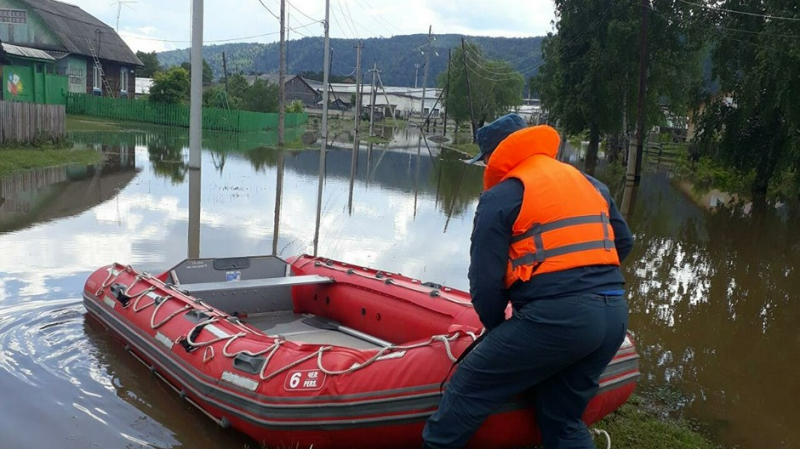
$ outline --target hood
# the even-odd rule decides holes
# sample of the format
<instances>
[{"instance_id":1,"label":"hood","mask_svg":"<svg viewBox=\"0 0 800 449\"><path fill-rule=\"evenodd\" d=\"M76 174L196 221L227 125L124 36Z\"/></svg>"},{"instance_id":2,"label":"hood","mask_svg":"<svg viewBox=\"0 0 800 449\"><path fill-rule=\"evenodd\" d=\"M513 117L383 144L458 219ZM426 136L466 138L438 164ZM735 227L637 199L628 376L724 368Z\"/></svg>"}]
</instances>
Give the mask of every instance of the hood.
<instances>
[{"instance_id":1,"label":"hood","mask_svg":"<svg viewBox=\"0 0 800 449\"><path fill-rule=\"evenodd\" d=\"M539 125L514 132L501 142L490 156L484 175L484 191L489 189L504 179L510 172L524 161L533 156L542 155L555 158L558 152L560 141L560 137L555 129L547 125Z\"/></svg>"}]
</instances>

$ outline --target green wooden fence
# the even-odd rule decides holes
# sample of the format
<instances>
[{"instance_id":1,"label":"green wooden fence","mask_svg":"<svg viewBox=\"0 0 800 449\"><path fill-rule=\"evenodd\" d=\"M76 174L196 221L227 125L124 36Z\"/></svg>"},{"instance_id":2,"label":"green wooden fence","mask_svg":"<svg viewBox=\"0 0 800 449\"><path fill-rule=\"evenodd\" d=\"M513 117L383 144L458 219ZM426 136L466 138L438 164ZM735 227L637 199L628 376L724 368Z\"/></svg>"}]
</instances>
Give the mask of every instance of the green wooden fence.
<instances>
[{"instance_id":1,"label":"green wooden fence","mask_svg":"<svg viewBox=\"0 0 800 449\"><path fill-rule=\"evenodd\" d=\"M189 107L185 105L155 103L144 100L131 100L69 93L67 97L66 113L71 114L78 114L115 120L141 122L172 126L189 127ZM278 113L261 113L238 110L230 110L214 108L203 108L202 114L203 124L203 129L220 131L239 132L249 132L267 130L276 130L278 126ZM299 126L305 124L308 118L307 113L286 113L286 128Z\"/></svg>"}]
</instances>

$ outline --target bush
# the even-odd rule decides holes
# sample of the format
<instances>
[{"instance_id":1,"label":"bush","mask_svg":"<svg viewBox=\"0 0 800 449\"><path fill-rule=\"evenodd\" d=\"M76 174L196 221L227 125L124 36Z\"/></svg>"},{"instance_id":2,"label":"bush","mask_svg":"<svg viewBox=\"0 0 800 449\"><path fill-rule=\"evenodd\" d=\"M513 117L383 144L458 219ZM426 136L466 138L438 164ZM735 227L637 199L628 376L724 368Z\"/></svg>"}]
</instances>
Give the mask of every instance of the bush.
<instances>
[{"instance_id":1,"label":"bush","mask_svg":"<svg viewBox=\"0 0 800 449\"><path fill-rule=\"evenodd\" d=\"M300 100L293 100L287 107L286 105L285 111L288 113L300 113L304 112L304 103Z\"/></svg>"},{"instance_id":2,"label":"bush","mask_svg":"<svg viewBox=\"0 0 800 449\"><path fill-rule=\"evenodd\" d=\"M190 88L190 84L188 72L181 68L173 68L166 72L159 72L154 75L152 87L151 86L148 100L155 103L182 104L188 101Z\"/></svg>"}]
</instances>

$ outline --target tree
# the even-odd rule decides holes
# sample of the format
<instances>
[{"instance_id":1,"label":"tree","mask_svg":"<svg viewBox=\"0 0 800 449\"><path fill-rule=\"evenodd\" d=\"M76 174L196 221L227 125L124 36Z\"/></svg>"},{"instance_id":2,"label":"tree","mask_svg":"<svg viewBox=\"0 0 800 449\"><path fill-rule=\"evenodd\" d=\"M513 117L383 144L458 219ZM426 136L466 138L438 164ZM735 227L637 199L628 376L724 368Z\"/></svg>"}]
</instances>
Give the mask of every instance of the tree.
<instances>
[{"instance_id":1,"label":"tree","mask_svg":"<svg viewBox=\"0 0 800 449\"><path fill-rule=\"evenodd\" d=\"M208 63L205 58L202 61L203 66L202 83L205 85L211 84L213 81L213 71L211 67ZM191 76L191 62L182 62L181 67Z\"/></svg>"},{"instance_id":2,"label":"tree","mask_svg":"<svg viewBox=\"0 0 800 449\"><path fill-rule=\"evenodd\" d=\"M544 64L539 70L534 87L540 93L543 106L566 134L577 134L588 130L589 142L586 158L586 172L593 173L596 162L600 139L605 134L630 134L636 123L635 114L638 97L639 61L639 33L641 25L641 6L635 2L613 2L609 4L588 0L556 0L556 33L549 33L542 45ZM648 35L648 70L646 104L646 124L653 125L663 122L662 103L665 99L671 111L680 113L686 110L695 81L699 76L699 52L701 40L696 24L698 19L688 12L689 4L675 0L654 0L651 7L657 11L667 11L674 16L670 19L647 10L651 17Z\"/></svg>"},{"instance_id":3,"label":"tree","mask_svg":"<svg viewBox=\"0 0 800 449\"><path fill-rule=\"evenodd\" d=\"M719 92L707 92L702 99L704 107L697 140L699 154L734 172L736 178L745 180L749 191L757 202L763 204L770 197L781 199L791 195L795 197L800 187L800 135L796 132L800 127L800 105L796 100L798 96L797 81L800 77L800 33L794 22L764 17L794 17L796 13L791 5L775 0L756 2L733 2L726 0L719 3L718 8L739 11L745 14L709 12L706 21L718 27L710 34L713 45L713 72L719 83Z\"/></svg>"},{"instance_id":4,"label":"tree","mask_svg":"<svg viewBox=\"0 0 800 449\"><path fill-rule=\"evenodd\" d=\"M243 109L250 111L257 112L273 113L278 111L278 102L279 90L277 85L260 79L254 82L252 86L247 89L246 94L243 99Z\"/></svg>"},{"instance_id":5,"label":"tree","mask_svg":"<svg viewBox=\"0 0 800 449\"><path fill-rule=\"evenodd\" d=\"M183 68L175 67L166 72L159 72L154 75L153 83L150 89L149 101L156 103L180 104L188 101L190 85L188 73Z\"/></svg>"},{"instance_id":6,"label":"tree","mask_svg":"<svg viewBox=\"0 0 800 449\"><path fill-rule=\"evenodd\" d=\"M521 74L515 71L508 62L488 60L484 57L480 48L476 44L466 43L466 53L460 48L456 48L452 56L452 61L449 71L450 88L448 96L443 97L442 101L449 114L457 124L470 121L471 117L466 77L469 73L469 83L472 96L472 108L476 122L473 127L473 132L486 121L494 118L521 104L524 80ZM448 69L438 77L437 84L444 88L448 79Z\"/></svg>"},{"instance_id":7,"label":"tree","mask_svg":"<svg viewBox=\"0 0 800 449\"><path fill-rule=\"evenodd\" d=\"M147 53L141 51L137 51L136 55L142 62L144 66L143 68L137 71L137 76L145 78L152 78L156 72L162 71L162 68L157 55L155 51Z\"/></svg>"}]
</instances>

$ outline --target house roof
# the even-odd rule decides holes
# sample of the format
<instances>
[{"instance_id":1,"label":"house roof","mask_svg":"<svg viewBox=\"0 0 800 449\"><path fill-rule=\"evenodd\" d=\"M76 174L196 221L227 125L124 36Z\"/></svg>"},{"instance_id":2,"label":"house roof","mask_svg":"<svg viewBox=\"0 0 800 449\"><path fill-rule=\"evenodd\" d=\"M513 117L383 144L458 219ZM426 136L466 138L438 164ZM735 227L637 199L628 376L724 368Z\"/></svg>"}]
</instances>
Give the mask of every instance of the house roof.
<instances>
[{"instance_id":1,"label":"house roof","mask_svg":"<svg viewBox=\"0 0 800 449\"><path fill-rule=\"evenodd\" d=\"M43 50L36 49L4 43L1 43L3 53L17 57L29 59L41 60L50 62L55 61L55 58Z\"/></svg>"},{"instance_id":2,"label":"house roof","mask_svg":"<svg viewBox=\"0 0 800 449\"><path fill-rule=\"evenodd\" d=\"M53 0L20 0L39 15L52 31L62 42L66 50L74 54L92 56L89 40L101 59L139 66L143 66L143 64L116 32L109 26L77 6Z\"/></svg>"}]
</instances>

